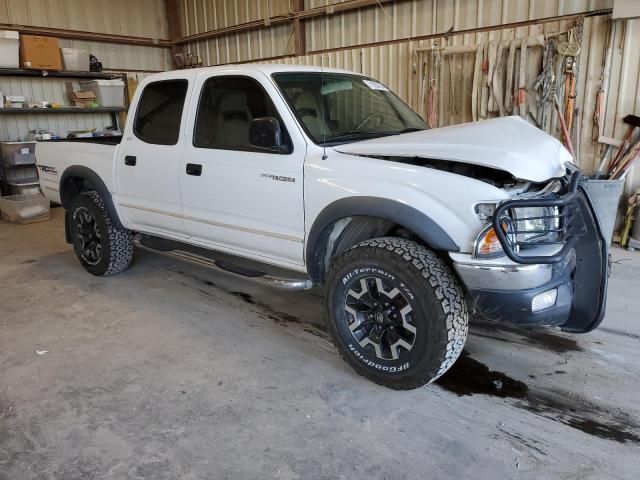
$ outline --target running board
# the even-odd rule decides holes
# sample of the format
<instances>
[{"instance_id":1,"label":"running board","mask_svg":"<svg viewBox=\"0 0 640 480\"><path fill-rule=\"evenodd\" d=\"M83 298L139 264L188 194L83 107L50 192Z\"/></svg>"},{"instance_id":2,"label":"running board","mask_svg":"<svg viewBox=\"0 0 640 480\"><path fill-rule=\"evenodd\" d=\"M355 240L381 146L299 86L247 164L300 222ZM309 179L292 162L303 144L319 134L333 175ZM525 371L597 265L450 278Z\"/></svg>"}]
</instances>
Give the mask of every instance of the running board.
<instances>
[{"instance_id":1,"label":"running board","mask_svg":"<svg viewBox=\"0 0 640 480\"><path fill-rule=\"evenodd\" d=\"M175 258L214 270L253 280L255 282L265 285L285 290L291 290L296 291L307 290L313 287L313 282L308 279L298 279L279 277L262 272L241 267L224 260L212 258L193 252L178 248L179 242L166 241L175 244L176 248L171 248L167 247L155 248L143 242L147 238L140 234L135 234L133 241L135 246L141 249L166 256Z\"/></svg>"}]
</instances>

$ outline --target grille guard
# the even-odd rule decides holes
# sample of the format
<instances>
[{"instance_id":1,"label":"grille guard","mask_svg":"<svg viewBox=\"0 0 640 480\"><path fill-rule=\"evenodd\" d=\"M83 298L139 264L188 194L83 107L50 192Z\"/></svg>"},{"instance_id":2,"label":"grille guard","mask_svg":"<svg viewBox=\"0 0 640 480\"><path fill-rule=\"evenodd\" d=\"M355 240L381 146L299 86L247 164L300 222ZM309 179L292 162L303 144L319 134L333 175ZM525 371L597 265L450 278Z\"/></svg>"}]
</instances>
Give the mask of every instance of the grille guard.
<instances>
[{"instance_id":1,"label":"grille guard","mask_svg":"<svg viewBox=\"0 0 640 480\"><path fill-rule=\"evenodd\" d=\"M587 232L585 221L578 198L579 194L578 187L581 172L577 170L565 177L561 196L554 194L537 198L509 200L502 203L496 208L492 221L493 228L500 243L505 253L512 261L522 264L548 264L561 262L576 244L581 236ZM517 223L527 220L539 219L542 218L559 218L562 224L558 230L518 230ZM558 207L560 214L551 216L511 218L507 213L511 210L532 207ZM520 253L519 247L525 246L546 245L562 245L559 251L550 255L527 256ZM521 233L559 233L560 239L552 241L517 241L517 235ZM505 232L505 223L508 228Z\"/></svg>"},{"instance_id":2,"label":"grille guard","mask_svg":"<svg viewBox=\"0 0 640 480\"><path fill-rule=\"evenodd\" d=\"M496 234L507 256L515 262L527 264L540 263L556 263L562 261L572 248L575 253L576 261L571 277L573 296L570 314L566 322L559 326L563 331L575 333L585 333L593 330L603 321L606 309L606 298L609 270L609 259L608 246L597 217L593 203L587 192L580 184L581 172L573 169L563 180L563 188L561 196L552 198L523 199L504 202L496 210L493 223ZM528 207L540 207L567 207L571 209L571 228L567 227L565 243L558 253L547 256L523 256L518 254L498 220L509 208Z\"/></svg>"}]
</instances>

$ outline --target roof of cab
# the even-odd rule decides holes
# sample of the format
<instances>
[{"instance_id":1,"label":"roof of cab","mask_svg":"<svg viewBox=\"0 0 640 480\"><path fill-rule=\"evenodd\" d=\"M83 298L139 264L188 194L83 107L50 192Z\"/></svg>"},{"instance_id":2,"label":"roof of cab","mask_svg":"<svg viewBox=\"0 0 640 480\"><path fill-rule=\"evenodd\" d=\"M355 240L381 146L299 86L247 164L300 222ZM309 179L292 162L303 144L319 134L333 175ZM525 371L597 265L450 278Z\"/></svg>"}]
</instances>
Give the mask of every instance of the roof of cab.
<instances>
[{"instance_id":1,"label":"roof of cab","mask_svg":"<svg viewBox=\"0 0 640 480\"><path fill-rule=\"evenodd\" d=\"M146 82L153 81L171 79L192 79L202 73L213 73L235 75L252 72L254 73L259 72L269 75L276 73L287 72L310 72L341 73L359 75L359 73L347 70L317 66L282 64L267 64L252 63L248 64L233 64L218 66L189 69L173 70L150 75L144 78Z\"/></svg>"}]
</instances>

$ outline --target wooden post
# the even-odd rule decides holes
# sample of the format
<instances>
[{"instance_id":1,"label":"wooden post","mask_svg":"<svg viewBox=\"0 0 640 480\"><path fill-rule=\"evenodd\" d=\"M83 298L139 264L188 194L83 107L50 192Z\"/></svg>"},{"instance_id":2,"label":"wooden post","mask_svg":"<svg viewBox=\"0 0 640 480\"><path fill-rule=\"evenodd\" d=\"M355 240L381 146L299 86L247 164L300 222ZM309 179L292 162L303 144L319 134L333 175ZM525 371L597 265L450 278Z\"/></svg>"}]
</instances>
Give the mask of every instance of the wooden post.
<instances>
[{"instance_id":1,"label":"wooden post","mask_svg":"<svg viewBox=\"0 0 640 480\"><path fill-rule=\"evenodd\" d=\"M182 37L179 13L178 0L165 0L167 21L170 41L175 41ZM172 55L172 59L175 54L179 53L183 53L183 46L179 45L173 44L171 48Z\"/></svg>"},{"instance_id":2,"label":"wooden post","mask_svg":"<svg viewBox=\"0 0 640 480\"><path fill-rule=\"evenodd\" d=\"M299 16L295 16L293 22L293 27L295 42L295 54L298 56L303 56L307 54L306 45L306 31L304 22ZM299 12L304 11L304 0L294 0L293 4L294 6L294 14Z\"/></svg>"}]
</instances>

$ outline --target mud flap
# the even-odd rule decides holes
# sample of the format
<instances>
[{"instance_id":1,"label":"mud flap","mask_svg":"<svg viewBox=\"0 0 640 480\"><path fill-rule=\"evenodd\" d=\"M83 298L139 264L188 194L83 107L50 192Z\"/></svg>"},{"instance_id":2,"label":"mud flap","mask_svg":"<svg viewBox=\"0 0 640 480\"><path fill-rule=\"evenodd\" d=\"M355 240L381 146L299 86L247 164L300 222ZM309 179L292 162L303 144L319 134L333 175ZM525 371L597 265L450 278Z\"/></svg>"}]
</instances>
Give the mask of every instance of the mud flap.
<instances>
[{"instance_id":1,"label":"mud flap","mask_svg":"<svg viewBox=\"0 0 640 480\"><path fill-rule=\"evenodd\" d=\"M65 210L64 225L65 223L65 239L67 244L72 244L71 234L70 227L70 214L68 210Z\"/></svg>"},{"instance_id":2,"label":"mud flap","mask_svg":"<svg viewBox=\"0 0 640 480\"><path fill-rule=\"evenodd\" d=\"M604 238L590 199L582 186L578 186L578 195L575 200L582 215L586 229L585 234L580 236L574 247L576 258L576 267L573 275L574 293L569 319L560 327L564 331L575 333L584 333L594 330L602 322L605 313L607 288L609 268L609 256L607 243Z\"/></svg>"}]
</instances>

